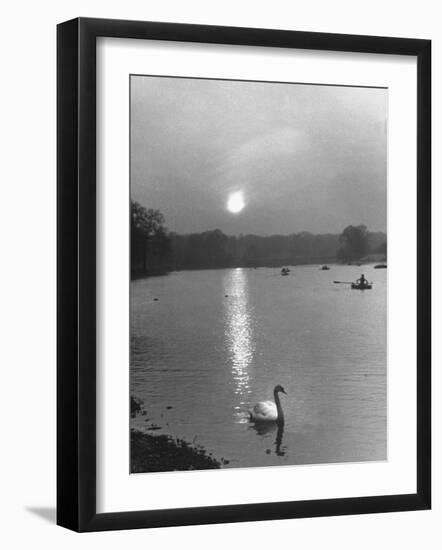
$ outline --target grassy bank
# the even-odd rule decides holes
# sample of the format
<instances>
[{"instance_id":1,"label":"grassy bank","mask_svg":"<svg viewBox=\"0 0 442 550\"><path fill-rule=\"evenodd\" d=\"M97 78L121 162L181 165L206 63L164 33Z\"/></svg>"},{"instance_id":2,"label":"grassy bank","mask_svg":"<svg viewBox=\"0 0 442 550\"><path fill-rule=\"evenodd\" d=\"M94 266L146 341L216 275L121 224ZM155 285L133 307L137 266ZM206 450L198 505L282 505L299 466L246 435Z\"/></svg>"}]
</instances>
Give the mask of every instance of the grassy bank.
<instances>
[{"instance_id":1,"label":"grassy bank","mask_svg":"<svg viewBox=\"0 0 442 550\"><path fill-rule=\"evenodd\" d=\"M180 439L175 439L166 435L150 435L131 428L131 473L154 472L181 470L191 470L214 469L221 467L221 462L219 462L207 454L205 450L199 447L195 447Z\"/></svg>"}]
</instances>

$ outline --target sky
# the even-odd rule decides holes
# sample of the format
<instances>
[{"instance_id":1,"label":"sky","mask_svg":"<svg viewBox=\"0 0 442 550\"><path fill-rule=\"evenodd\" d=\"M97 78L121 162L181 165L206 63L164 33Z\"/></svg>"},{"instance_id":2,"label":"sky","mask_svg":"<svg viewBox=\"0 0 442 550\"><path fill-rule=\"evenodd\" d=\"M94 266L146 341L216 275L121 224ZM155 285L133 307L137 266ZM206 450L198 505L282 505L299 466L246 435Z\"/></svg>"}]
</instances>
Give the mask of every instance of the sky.
<instances>
[{"instance_id":1,"label":"sky","mask_svg":"<svg viewBox=\"0 0 442 550\"><path fill-rule=\"evenodd\" d=\"M254 82L143 76L131 76L131 197L147 208L159 209L164 215L168 229L182 234L218 229L229 235L248 234L264 235L297 233L303 231L315 233L339 233L348 225L366 224L370 231L386 231L387 151L387 114L388 90L384 89L282 83Z\"/></svg>"}]
</instances>

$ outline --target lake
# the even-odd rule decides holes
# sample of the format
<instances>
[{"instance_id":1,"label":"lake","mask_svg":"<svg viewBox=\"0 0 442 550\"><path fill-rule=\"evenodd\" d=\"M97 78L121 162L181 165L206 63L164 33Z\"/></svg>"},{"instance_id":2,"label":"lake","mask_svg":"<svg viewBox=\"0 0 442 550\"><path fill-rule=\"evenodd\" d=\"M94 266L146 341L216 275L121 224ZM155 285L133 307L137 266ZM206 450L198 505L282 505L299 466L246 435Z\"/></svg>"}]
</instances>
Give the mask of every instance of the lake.
<instances>
[{"instance_id":1,"label":"lake","mask_svg":"<svg viewBox=\"0 0 442 550\"><path fill-rule=\"evenodd\" d=\"M355 266L332 266L329 272L314 266L293 266L289 275L283 278L277 268L242 268L173 272L168 275L137 280L131 283L131 358L130 385L131 395L143 401L146 413L131 420L131 426L152 434L168 434L203 447L216 458L226 460L224 467L237 467L386 460L387 450L387 269L374 270L373 265ZM248 421L247 409L259 401L273 399L273 387L278 384L283 385L288 395L280 395L286 420L282 431L275 426L257 427ZM373 283L373 290L351 290L349 285L333 284L334 280L355 281L362 273Z\"/></svg>"}]
</instances>

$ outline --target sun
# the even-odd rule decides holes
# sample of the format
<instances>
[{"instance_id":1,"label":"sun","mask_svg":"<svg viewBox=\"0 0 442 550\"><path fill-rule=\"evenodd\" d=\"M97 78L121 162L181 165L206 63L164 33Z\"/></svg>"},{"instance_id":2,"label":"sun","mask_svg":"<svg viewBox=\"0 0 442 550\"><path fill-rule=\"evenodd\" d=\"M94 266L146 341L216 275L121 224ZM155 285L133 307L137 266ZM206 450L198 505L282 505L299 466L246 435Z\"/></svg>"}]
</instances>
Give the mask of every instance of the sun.
<instances>
[{"instance_id":1,"label":"sun","mask_svg":"<svg viewBox=\"0 0 442 550\"><path fill-rule=\"evenodd\" d=\"M227 210L230 212L235 214L241 212L245 206L245 204L242 191L238 191L229 195L227 202Z\"/></svg>"}]
</instances>

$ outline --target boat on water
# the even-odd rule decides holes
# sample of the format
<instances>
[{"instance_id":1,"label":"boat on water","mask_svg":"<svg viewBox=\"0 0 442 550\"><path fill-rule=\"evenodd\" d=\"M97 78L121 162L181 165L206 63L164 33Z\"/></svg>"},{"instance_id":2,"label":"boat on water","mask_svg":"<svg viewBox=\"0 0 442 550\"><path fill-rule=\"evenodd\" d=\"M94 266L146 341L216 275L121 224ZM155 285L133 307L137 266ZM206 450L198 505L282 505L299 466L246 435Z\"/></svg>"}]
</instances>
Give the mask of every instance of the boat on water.
<instances>
[{"instance_id":1,"label":"boat on water","mask_svg":"<svg viewBox=\"0 0 442 550\"><path fill-rule=\"evenodd\" d=\"M363 274L361 274L361 277L354 282L350 281L333 281L334 284L347 284L351 285L351 289L360 290L368 290L372 289L372 287L373 283L367 281L367 280Z\"/></svg>"},{"instance_id":2,"label":"boat on water","mask_svg":"<svg viewBox=\"0 0 442 550\"><path fill-rule=\"evenodd\" d=\"M366 283L368 284L363 284L363 285L355 283L351 283L351 287L352 289L361 290L367 290L372 289L372 284Z\"/></svg>"},{"instance_id":3,"label":"boat on water","mask_svg":"<svg viewBox=\"0 0 442 550\"><path fill-rule=\"evenodd\" d=\"M374 269L385 269L387 268L387 264L381 263L383 264L378 264L374 266Z\"/></svg>"},{"instance_id":4,"label":"boat on water","mask_svg":"<svg viewBox=\"0 0 442 550\"><path fill-rule=\"evenodd\" d=\"M372 289L372 283L369 283L363 274L361 274L361 276L355 283L351 283L351 289L362 290L367 290Z\"/></svg>"},{"instance_id":5,"label":"boat on water","mask_svg":"<svg viewBox=\"0 0 442 550\"><path fill-rule=\"evenodd\" d=\"M285 267L284 266L281 270L281 274L282 276L286 276L290 273L290 269Z\"/></svg>"},{"instance_id":6,"label":"boat on water","mask_svg":"<svg viewBox=\"0 0 442 550\"><path fill-rule=\"evenodd\" d=\"M324 265L319 269L324 270L330 270L330 267L326 265Z\"/></svg>"}]
</instances>

